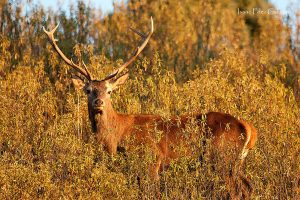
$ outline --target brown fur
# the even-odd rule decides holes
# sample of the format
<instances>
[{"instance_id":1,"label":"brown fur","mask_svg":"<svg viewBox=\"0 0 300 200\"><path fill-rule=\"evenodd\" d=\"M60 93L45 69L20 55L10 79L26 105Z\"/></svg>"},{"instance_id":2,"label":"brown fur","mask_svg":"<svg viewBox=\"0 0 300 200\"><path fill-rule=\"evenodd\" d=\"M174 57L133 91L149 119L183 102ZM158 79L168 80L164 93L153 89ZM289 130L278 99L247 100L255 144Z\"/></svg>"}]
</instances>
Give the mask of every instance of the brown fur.
<instances>
[{"instance_id":1,"label":"brown fur","mask_svg":"<svg viewBox=\"0 0 300 200\"><path fill-rule=\"evenodd\" d=\"M89 111L93 129L97 133L97 138L106 148L110 154L115 154L117 151L117 146L124 140L131 137L135 138L135 144L145 144L150 146L156 154L157 160L151 171L153 177L158 178L159 171L163 166L168 165L171 160L186 155L193 154L191 153L188 146L184 155L173 150L172 146L175 146L188 144L188 140L192 140L192 135L185 137L182 132L189 120L194 120L201 130L205 130L205 137L212 139L214 145L217 147L224 141L238 147L241 151L245 145L248 150L253 147L257 138L255 128L250 124L243 120L239 120L228 114L216 112L210 112L204 115L201 114L192 116L188 116L174 117L167 121L156 115L140 115L120 114L115 112L111 104L110 98L105 98L103 99L105 105L103 109L100 113L94 112L89 100ZM155 129L156 129L162 132L161 138L157 141L155 135ZM245 144L249 138L248 144Z\"/></svg>"}]
</instances>

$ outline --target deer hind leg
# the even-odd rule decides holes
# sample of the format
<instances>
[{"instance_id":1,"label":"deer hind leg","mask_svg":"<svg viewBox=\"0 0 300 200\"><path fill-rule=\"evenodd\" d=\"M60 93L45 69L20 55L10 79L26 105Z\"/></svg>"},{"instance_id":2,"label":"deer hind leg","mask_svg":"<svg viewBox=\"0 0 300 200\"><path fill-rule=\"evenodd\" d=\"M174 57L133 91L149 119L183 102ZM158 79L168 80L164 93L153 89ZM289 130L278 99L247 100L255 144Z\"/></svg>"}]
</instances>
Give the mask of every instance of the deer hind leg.
<instances>
[{"instance_id":1,"label":"deer hind leg","mask_svg":"<svg viewBox=\"0 0 300 200\"><path fill-rule=\"evenodd\" d=\"M242 195L244 199L249 199L251 196L253 191L253 187L251 183L251 180L244 175L242 174L240 174L240 178L242 182Z\"/></svg>"},{"instance_id":2,"label":"deer hind leg","mask_svg":"<svg viewBox=\"0 0 300 200\"><path fill-rule=\"evenodd\" d=\"M229 175L226 179L226 184L228 188L228 195L230 199L251 199L251 196L253 192L253 187L251 183L251 180L245 176L242 172L233 172L229 174Z\"/></svg>"}]
</instances>

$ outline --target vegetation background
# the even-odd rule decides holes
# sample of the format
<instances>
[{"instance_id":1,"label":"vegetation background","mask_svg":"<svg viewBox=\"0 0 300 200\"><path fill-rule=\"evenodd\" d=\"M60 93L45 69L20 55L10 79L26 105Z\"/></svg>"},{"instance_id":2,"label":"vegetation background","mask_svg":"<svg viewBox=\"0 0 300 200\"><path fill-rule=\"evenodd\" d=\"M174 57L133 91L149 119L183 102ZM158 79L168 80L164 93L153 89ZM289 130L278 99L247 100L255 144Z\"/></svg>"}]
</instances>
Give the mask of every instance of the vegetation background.
<instances>
[{"instance_id":1,"label":"vegetation background","mask_svg":"<svg viewBox=\"0 0 300 200\"><path fill-rule=\"evenodd\" d=\"M128 26L147 31L150 15L154 18L155 32L143 54L130 68L130 79L113 97L113 103L116 110L125 113L148 113L166 116L177 115L195 112L222 111L252 122L258 131L259 137L255 148L248 155L245 170L253 185L252 199L299 199L300 194L300 12L293 9L285 19L276 14L238 14L238 8L242 11L258 8L265 10L274 7L265 0L246 1L242 0L182 0L128 0L127 3L115 4L113 13L105 15L98 9L90 7L80 0L67 11L61 10L56 11L46 10L41 5L32 5L31 1L13 0L0 0L0 199L154 199L157 187L162 188L162 199L210 199L223 198L230 188L225 183L223 173L213 173L208 166L200 166L193 159L185 158L176 162L162 174L163 185L153 184L147 176L147 167L151 159L146 150L140 147L126 156L118 155L112 158L105 153L92 134L87 115L86 98L82 91L75 91L70 78L73 72L54 51L42 30L43 25L49 29L60 22L56 36L59 41L59 45L66 55L76 61L84 60L88 65L90 70L100 79L125 61L139 42L139 38L129 31ZM222 172L223 162L217 162L217 168ZM139 184L136 176L142 177ZM25 10L24 5L30 8Z\"/></svg>"}]
</instances>

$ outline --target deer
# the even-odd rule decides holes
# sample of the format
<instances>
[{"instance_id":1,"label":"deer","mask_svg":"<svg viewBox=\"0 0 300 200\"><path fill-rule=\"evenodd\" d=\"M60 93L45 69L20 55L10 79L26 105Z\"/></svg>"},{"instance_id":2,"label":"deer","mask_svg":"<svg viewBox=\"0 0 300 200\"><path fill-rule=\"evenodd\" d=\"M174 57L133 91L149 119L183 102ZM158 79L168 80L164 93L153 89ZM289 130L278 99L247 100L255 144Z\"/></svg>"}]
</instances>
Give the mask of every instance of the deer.
<instances>
[{"instance_id":1,"label":"deer","mask_svg":"<svg viewBox=\"0 0 300 200\"><path fill-rule=\"evenodd\" d=\"M137 145L141 144L149 146L154 151L156 158L156 162L150 168L150 174L153 179L159 179L159 174L165 166L169 165L171 161L186 155L190 155L191 151L187 145L186 150L183 156L181 152L176 152L173 146L177 146L185 143L192 138L186 138L182 131L187 125L192 118L201 130L206 130L204 136L211 139L214 147L219 148L224 141L229 144L238 148L241 164L247 155L249 150L254 147L257 137L257 132L254 126L245 120L235 118L229 114L218 112L209 112L205 114L198 114L178 116L174 116L167 122L160 115L146 114L128 114L116 112L113 107L111 97L111 93L125 83L128 77L128 72L122 75L121 72L131 64L145 48L153 33L153 20L151 16L150 23L150 29L147 35L130 27L131 30L142 38L142 42L135 50L126 62L103 79L99 80L93 78L84 62L80 64L75 64L72 60L68 59L58 46L54 34L60 24L48 32L43 26L43 30L54 48L63 61L78 72L84 78L78 79L77 85L81 87L87 96L88 106L88 114L92 130L95 134L97 141L104 146L106 151L112 155L116 154L119 145L125 140L129 138L134 138L134 144ZM154 129L160 130L163 134L158 141L154 139Z\"/></svg>"}]
</instances>

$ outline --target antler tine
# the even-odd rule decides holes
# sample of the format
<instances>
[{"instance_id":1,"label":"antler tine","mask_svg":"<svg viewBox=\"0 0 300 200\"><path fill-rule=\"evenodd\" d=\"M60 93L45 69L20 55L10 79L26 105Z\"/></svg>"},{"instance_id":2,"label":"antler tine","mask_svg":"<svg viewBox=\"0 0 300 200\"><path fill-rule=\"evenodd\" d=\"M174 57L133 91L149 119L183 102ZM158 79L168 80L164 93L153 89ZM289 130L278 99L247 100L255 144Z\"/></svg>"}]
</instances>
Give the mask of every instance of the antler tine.
<instances>
[{"instance_id":1,"label":"antler tine","mask_svg":"<svg viewBox=\"0 0 300 200\"><path fill-rule=\"evenodd\" d=\"M44 26L43 29L43 30L47 35L51 43L54 47L57 52L66 63L70 66L76 70L86 78L90 81L92 80L90 74L87 69L84 63L85 70L82 69L79 65L75 64L72 60L68 59L65 55L60 49L56 43L57 39L54 38L54 34L57 29L59 25L59 22L56 27L50 31L47 31Z\"/></svg>"},{"instance_id":2,"label":"antler tine","mask_svg":"<svg viewBox=\"0 0 300 200\"><path fill-rule=\"evenodd\" d=\"M73 76L76 77L76 78L81 80L83 83L85 81L84 78L83 79L80 75L76 74Z\"/></svg>"},{"instance_id":3,"label":"antler tine","mask_svg":"<svg viewBox=\"0 0 300 200\"><path fill-rule=\"evenodd\" d=\"M134 29L131 27L128 28L138 35L143 38L144 38L148 37L142 33L141 33L135 29Z\"/></svg>"},{"instance_id":4,"label":"antler tine","mask_svg":"<svg viewBox=\"0 0 300 200\"><path fill-rule=\"evenodd\" d=\"M132 31L141 36L144 40L142 44L136 48L136 49L133 54L129 59L129 60L122 65L122 66L117 69L112 73L105 78L104 80L106 80L110 79L114 77L123 71L127 66L131 64L142 51L145 47L150 39L153 33L154 28L153 24L153 20L151 16L151 27L149 32L146 36L143 34L132 28L130 28Z\"/></svg>"},{"instance_id":5,"label":"antler tine","mask_svg":"<svg viewBox=\"0 0 300 200\"><path fill-rule=\"evenodd\" d=\"M86 65L84 61L82 61L82 63L87 74L89 78L89 80L92 80L92 77L89 71L88 70Z\"/></svg>"}]
</instances>

